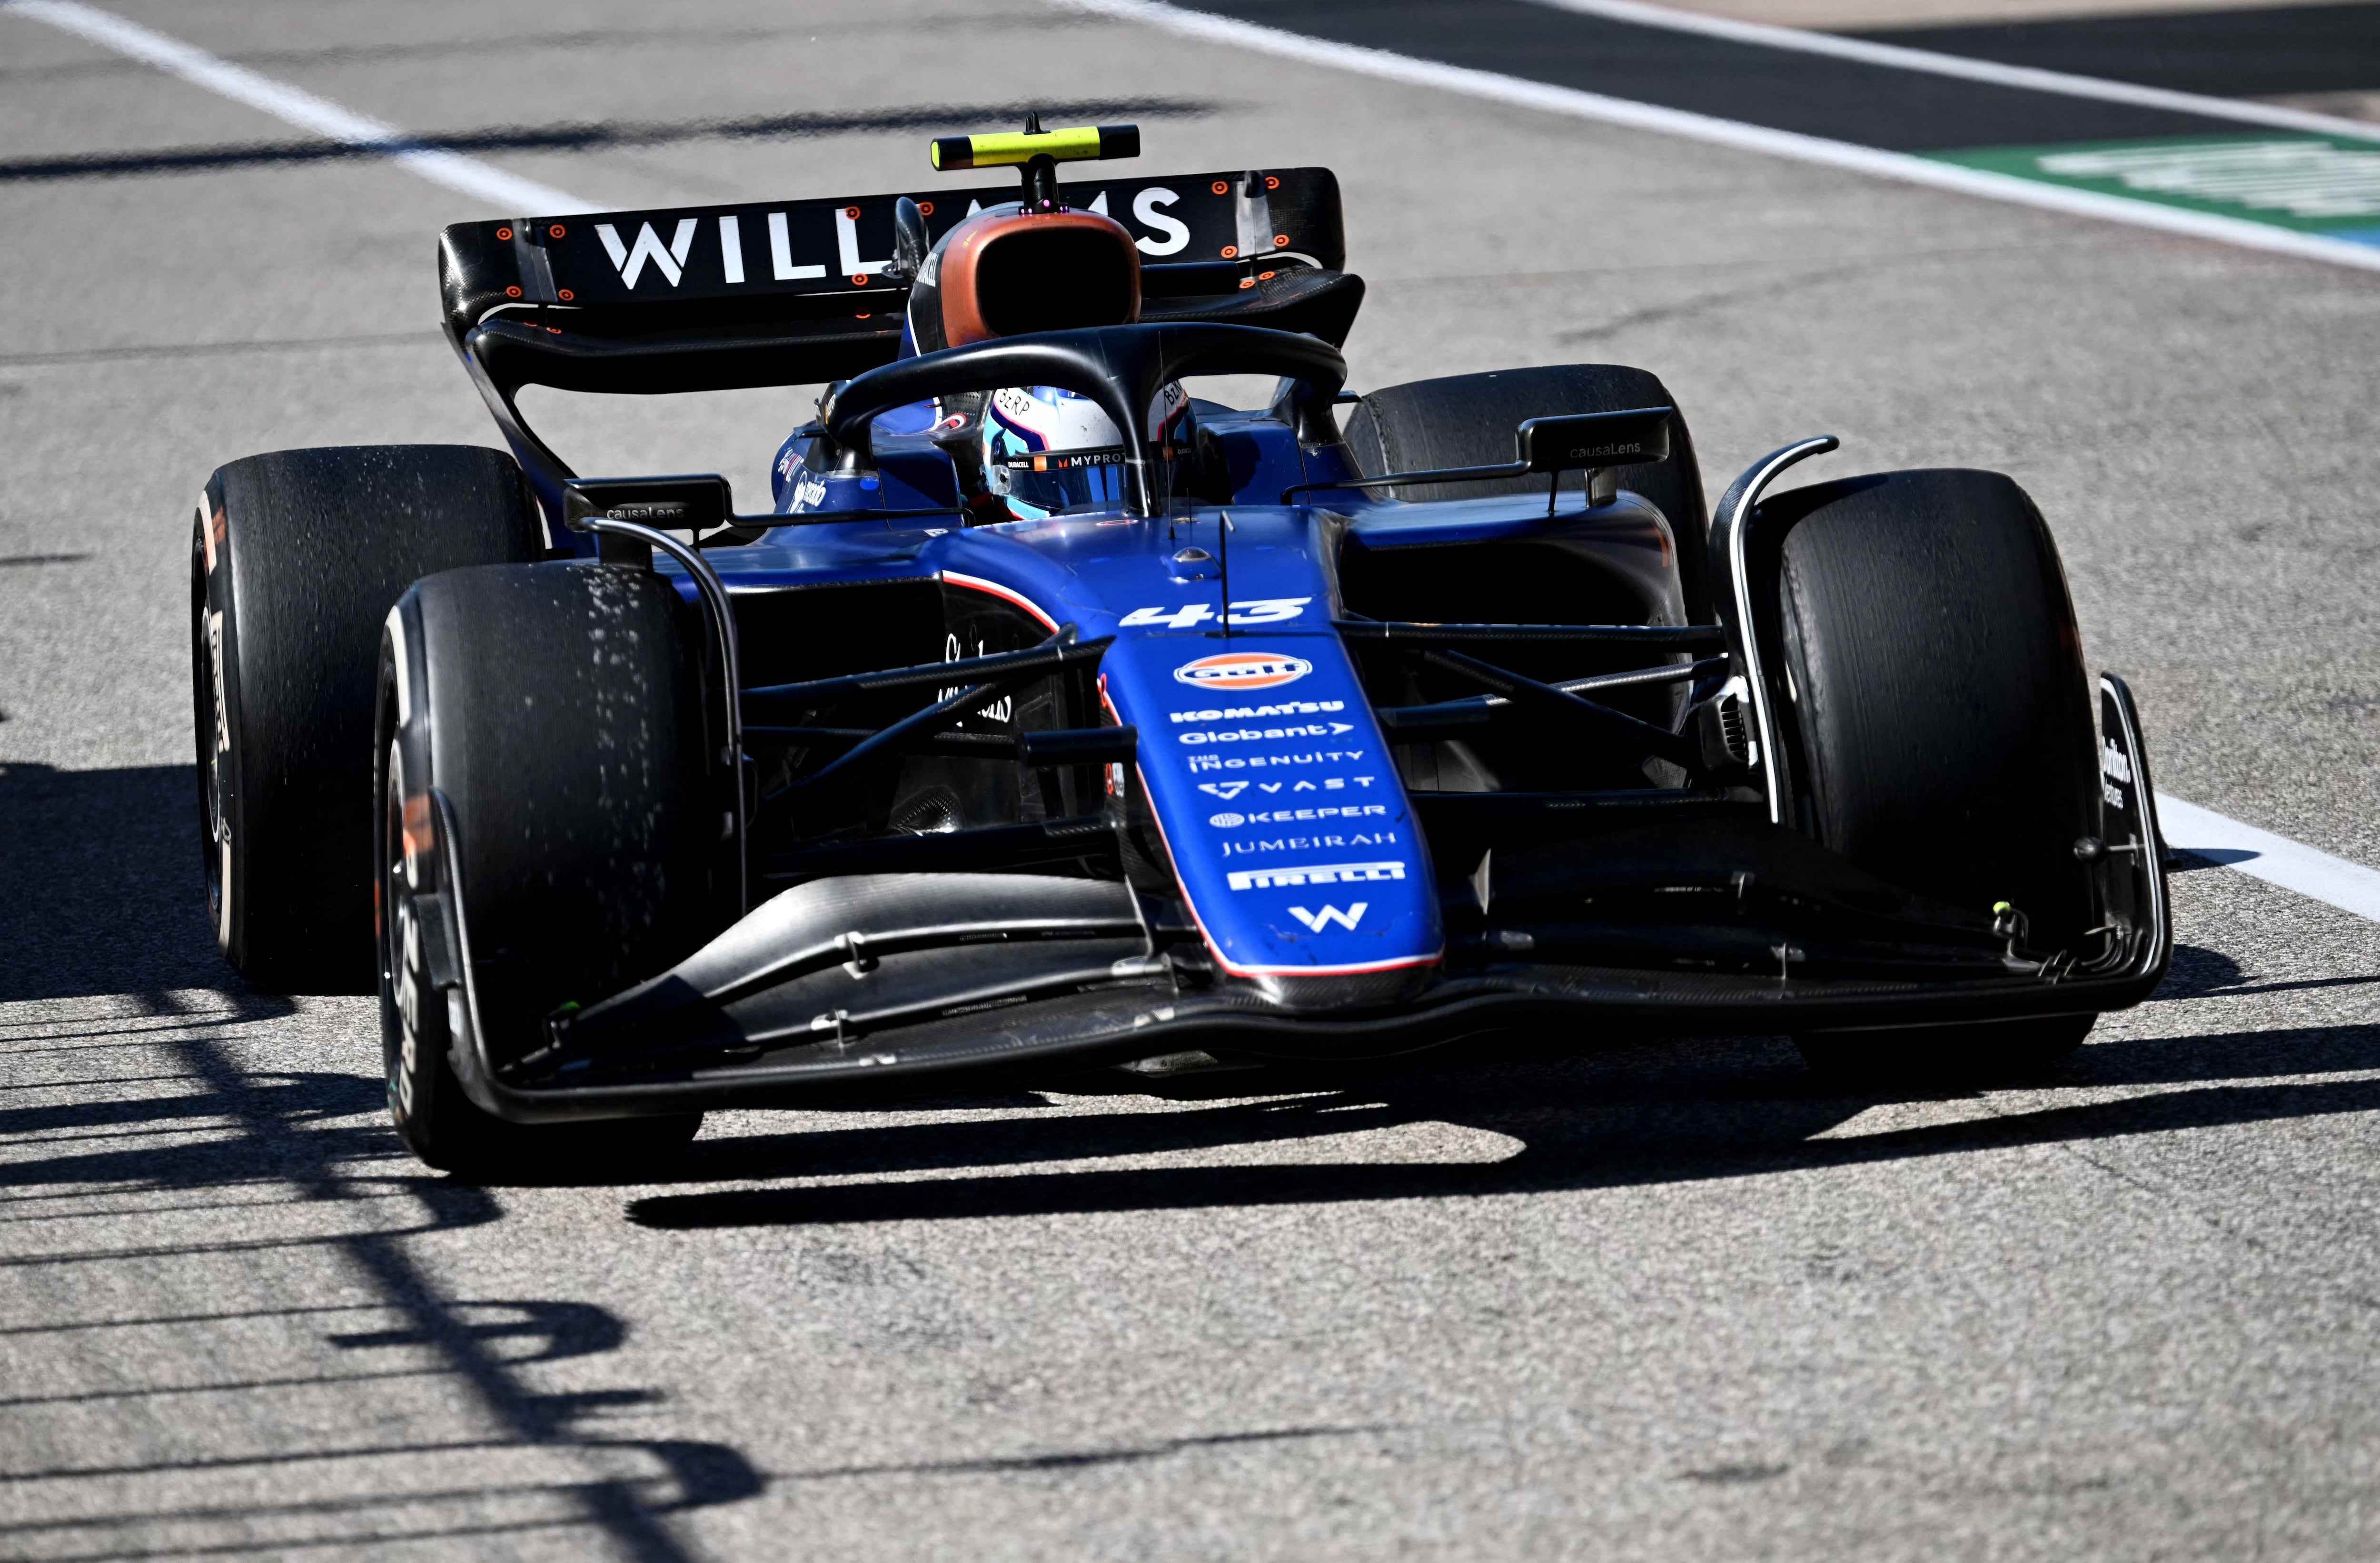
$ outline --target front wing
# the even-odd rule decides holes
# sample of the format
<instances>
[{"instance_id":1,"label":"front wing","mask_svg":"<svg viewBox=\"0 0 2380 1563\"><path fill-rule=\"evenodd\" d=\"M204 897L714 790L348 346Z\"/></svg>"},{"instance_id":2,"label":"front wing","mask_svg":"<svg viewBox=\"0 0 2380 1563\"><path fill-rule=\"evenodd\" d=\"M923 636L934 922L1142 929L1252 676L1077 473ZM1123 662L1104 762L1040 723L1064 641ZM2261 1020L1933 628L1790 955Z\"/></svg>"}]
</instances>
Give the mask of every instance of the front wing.
<instances>
[{"instance_id":1,"label":"front wing","mask_svg":"<svg viewBox=\"0 0 2380 1563\"><path fill-rule=\"evenodd\" d=\"M820 879L775 898L669 974L552 1024L546 1046L499 1067L481 1033L452 812L439 807L455 997L455 1063L468 1096L511 1121L549 1121L744 1106L784 1106L1035 1078L1196 1048L1305 1060L1378 1057L1445 1045L1491 1031L1553 1024L1582 1042L1621 1031L1782 1032L2017 1019L2110 1011L2143 1000L2165 976L2172 939L2153 793L2130 693L2113 677L2102 679L2105 951L2092 961L2038 971L1924 977L1769 975L1539 962L1486 941L1420 986L1343 984L1320 1006L1292 1008L1247 986L1184 987L1166 943L1184 935L1124 882L1032 874L917 873Z\"/></svg>"}]
</instances>

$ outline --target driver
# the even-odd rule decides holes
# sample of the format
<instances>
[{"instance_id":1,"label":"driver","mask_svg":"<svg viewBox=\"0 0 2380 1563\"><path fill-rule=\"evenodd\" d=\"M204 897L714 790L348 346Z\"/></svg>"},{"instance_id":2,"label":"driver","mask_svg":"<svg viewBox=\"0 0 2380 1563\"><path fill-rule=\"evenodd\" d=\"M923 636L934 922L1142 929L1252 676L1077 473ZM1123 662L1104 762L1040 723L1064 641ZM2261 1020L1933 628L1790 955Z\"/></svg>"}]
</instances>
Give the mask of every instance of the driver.
<instances>
[{"instance_id":1,"label":"driver","mask_svg":"<svg viewBox=\"0 0 2380 1563\"><path fill-rule=\"evenodd\" d=\"M1101 213L1061 208L1042 212L1015 201L974 212L927 250L922 220L905 200L898 222L900 259L913 277L902 343L902 357L1026 333L1133 322L1140 312L1139 253L1125 228ZM1121 431L1094 401L1068 390L1036 385L953 395L938 401L935 441L953 459L972 524L1114 507L1125 495L1124 442ZM1178 382L1168 382L1150 403L1145 432L1153 454L1162 459L1188 446L1191 438L1189 400Z\"/></svg>"},{"instance_id":2,"label":"driver","mask_svg":"<svg viewBox=\"0 0 2380 1563\"><path fill-rule=\"evenodd\" d=\"M1124 500L1124 447L1121 432L1096 403L1075 393L1052 387L1018 387L995 390L978 418L980 471L985 490L1017 518L1034 518L1077 510L1113 508ZM1171 448L1187 433L1188 400L1178 382L1168 382L1150 404L1146 433L1153 453Z\"/></svg>"}]
</instances>

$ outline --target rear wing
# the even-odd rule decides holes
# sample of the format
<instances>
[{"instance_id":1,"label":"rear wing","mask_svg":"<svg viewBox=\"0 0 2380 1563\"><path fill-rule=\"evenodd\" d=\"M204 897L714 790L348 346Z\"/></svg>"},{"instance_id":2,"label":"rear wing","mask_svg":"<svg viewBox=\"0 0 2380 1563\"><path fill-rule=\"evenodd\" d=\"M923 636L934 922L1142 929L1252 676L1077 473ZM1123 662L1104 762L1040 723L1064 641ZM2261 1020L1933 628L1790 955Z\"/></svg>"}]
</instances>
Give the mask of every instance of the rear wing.
<instances>
[{"instance_id":1,"label":"rear wing","mask_svg":"<svg viewBox=\"0 0 2380 1563\"><path fill-rule=\"evenodd\" d=\"M803 383L846 378L896 356L907 287L890 268L896 195L474 222L446 227L440 250L446 332L456 346L507 390L533 382L577 390L642 394ZM1060 186L1067 205L1109 214L1132 233L1152 274L1147 291L1163 317L1167 297L1240 292L1239 280L1282 265L1340 271L1344 246L1338 182L1328 169L1306 168L1161 177L1087 179ZM1016 198L1014 185L913 194L935 240L973 212ZM1166 275L1184 262L1203 262L1196 275Z\"/></svg>"},{"instance_id":2,"label":"rear wing","mask_svg":"<svg viewBox=\"0 0 2380 1563\"><path fill-rule=\"evenodd\" d=\"M529 477L558 538L568 468L524 423L514 396L529 383L583 392L642 394L818 383L850 378L897 357L908 288L892 267L895 195L481 221L447 226L439 248L444 329ZM1132 234L1144 258L1143 320L1226 321L1310 333L1342 345L1364 294L1361 280L1346 274L1339 184L1327 168L1293 168L1135 178L1089 178L1059 186L1065 204L1111 215ZM912 195L934 240L975 211L1017 199L1013 185Z\"/></svg>"}]
</instances>

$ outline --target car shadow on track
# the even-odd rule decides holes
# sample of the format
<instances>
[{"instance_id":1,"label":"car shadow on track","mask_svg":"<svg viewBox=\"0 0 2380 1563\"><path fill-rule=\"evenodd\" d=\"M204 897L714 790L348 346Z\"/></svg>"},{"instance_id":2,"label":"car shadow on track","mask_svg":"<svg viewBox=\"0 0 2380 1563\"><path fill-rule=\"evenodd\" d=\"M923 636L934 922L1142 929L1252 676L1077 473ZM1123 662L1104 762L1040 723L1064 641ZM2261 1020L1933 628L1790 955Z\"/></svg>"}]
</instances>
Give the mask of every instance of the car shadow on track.
<instances>
[{"instance_id":1,"label":"car shadow on track","mask_svg":"<svg viewBox=\"0 0 2380 1563\"><path fill-rule=\"evenodd\" d=\"M1811 1075L1782 1038L1623 1040L1580 1053L1522 1038L1392 1064L1188 1075L1157 1083L1113 1071L1049 1083L1076 1103L1052 1111L1038 1093L1013 1091L832 1114L829 1128L702 1140L679 1160L587 1181L764 1186L644 1194L627 1206L637 1223L670 1230L1512 1193L1734 1176L2380 1109L2380 1083L2321 1077L2380 1068L2380 1027L2345 1026L2096 1043L2041 1081L2046 1087L2134 1087L2122 1097L2028 1104L1932 1094L1944 1107L1906 1126L1852 1133L1867 1111L1927 1102L1926 1091L1850 1092ZM200 900L193 771L182 765L75 772L18 763L0 768L0 806L14 830L0 873L0 1000L214 987L249 1020L288 1013L289 1001L240 989L215 951ZM17 1180L200 1177L221 1149L91 1145L11 1169ZM2160 1001L2354 985L2380 979L2353 976L2255 984L2221 951L2180 946ZM379 1081L267 1074L237 1077L241 1113L295 1128L303 1098L347 1093L349 1113L378 1098ZM1425 1124L1481 1131L1521 1148L1499 1158L1415 1161L1345 1145L1365 1131L1395 1136ZM310 1157L395 1154L387 1132L342 1127L307 1132ZM164 1100L36 1112L53 1133L78 1111L172 1118L193 1109ZM1007 1110L1000 1117L895 1124L884 1119L934 1106ZM1083 1109L1081 1098L1116 1097L1116 1110ZM1163 1157L1188 1165L1097 1165Z\"/></svg>"},{"instance_id":2,"label":"car shadow on track","mask_svg":"<svg viewBox=\"0 0 2380 1563\"><path fill-rule=\"evenodd\" d=\"M579 1552L666 1561L687 1557L673 1516L755 1496L765 1481L738 1450L717 1443L639 1436L613 1413L665 1400L659 1388L549 1389L541 1364L615 1351L628 1326L596 1302L565 1297L449 1297L414 1257L417 1241L502 1220L492 1194L413 1163L387 1125L378 1076L281 1069L242 1039L245 1028L287 1020L298 1005L244 986L219 956L203 908L194 772L188 765L73 771L15 762L0 768L0 1001L18 1002L0 1027L0 1277L63 1300L0 1330L0 1412L21 1435L0 1472L11 1497L0 1550L103 1556L252 1550L258 1526L303 1549L413 1541L471 1550L534 1534L569 1536ZM157 1296L180 1296L169 1275L232 1256L310 1275L315 1283L288 1303L143 1306L121 1284L145 1267L160 1271ZM208 1420L152 1422L143 1408L177 1402L193 1365L227 1426L275 1426L273 1409L327 1390L354 1398L361 1434L327 1447L300 1421L253 1448L214 1435ZM381 1479L407 1460L430 1471L479 1461L485 1473L431 1493L390 1494ZM188 1503L193 1489L221 1479L241 1493L273 1471L294 1490ZM72 1436L119 1415L128 1432L103 1459ZM452 1386L425 1403L400 1391L426 1378ZM103 1274L119 1282L79 1298L73 1279ZM94 1508L88 1494L101 1479L121 1498ZM49 1462L30 1458L43 1447L77 1451Z\"/></svg>"},{"instance_id":3,"label":"car shadow on track","mask_svg":"<svg viewBox=\"0 0 2380 1563\"><path fill-rule=\"evenodd\" d=\"M687 1230L1514 1194L1776 1173L2380 1109L2380 1081L2321 1077L2380 1069L2380 1026L2353 1025L2106 1042L2091 1046L2035 1084L2083 1100L1940 1090L1851 1091L1810 1074L1782 1038L1646 1041L1567 1056L1516 1041L1483 1056L1331 1074L1309 1070L1269 1084L1255 1073L1196 1077L1173 1092L1181 1110L1059 1111L951 1122L841 1125L797 1133L701 1141L665 1176L686 1181L836 1177L839 1181L642 1195L627 1205L629 1218L650 1228ZM1446 1129L1474 1131L1469 1143L1521 1146L1498 1159L1401 1159L1353 1142L1335 1155L1330 1139L1369 1132L1420 1131L1444 1140ZM1117 1167L1099 1161L1172 1156L1192 1165ZM1265 1147L1317 1140L1293 1161L1267 1156ZM1873 1129L1853 1121L1882 1109Z\"/></svg>"},{"instance_id":4,"label":"car shadow on track","mask_svg":"<svg viewBox=\"0 0 2380 1563\"><path fill-rule=\"evenodd\" d=\"M10 1494L0 1554L134 1557L425 1542L471 1551L532 1535L566 1537L577 1552L667 1562L690 1557L673 1517L756 1496L765 1479L731 1446L651 1435L616 1415L666 1401L657 1387L552 1387L543 1364L613 1352L629 1326L598 1302L566 1297L448 1296L417 1258L419 1242L500 1222L504 1211L487 1191L430 1173L407 1157L382 1117L382 1082L343 1073L258 1068L237 1028L286 1016L288 1001L239 991L177 989L18 1010L0 1029L0 1272L19 1300L0 1333L0 1413L19 1435L0 1456L0 1482ZM215 1295L187 1281L228 1259L300 1284ZM298 1412L329 1393L353 1411L331 1435ZM197 1390L213 1412L188 1419L158 1414ZM392 1470L420 1478L392 1493ZM115 1496L94 1506L96 1481Z\"/></svg>"},{"instance_id":5,"label":"car shadow on track","mask_svg":"<svg viewBox=\"0 0 2380 1563\"><path fill-rule=\"evenodd\" d=\"M65 772L39 763L0 764L0 816L8 832L0 867L0 1002L212 987L235 981L215 948L205 913L195 771L188 764Z\"/></svg>"}]
</instances>

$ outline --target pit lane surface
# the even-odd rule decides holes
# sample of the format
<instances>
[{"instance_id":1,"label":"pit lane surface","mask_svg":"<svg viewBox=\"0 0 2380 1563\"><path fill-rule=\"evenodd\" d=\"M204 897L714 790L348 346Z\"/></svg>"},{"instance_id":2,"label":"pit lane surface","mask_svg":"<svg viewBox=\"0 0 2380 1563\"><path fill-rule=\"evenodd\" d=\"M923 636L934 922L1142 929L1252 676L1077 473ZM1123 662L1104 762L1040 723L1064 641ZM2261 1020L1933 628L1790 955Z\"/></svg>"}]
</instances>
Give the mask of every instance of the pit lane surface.
<instances>
[{"instance_id":1,"label":"pit lane surface","mask_svg":"<svg viewBox=\"0 0 2380 1563\"><path fill-rule=\"evenodd\" d=\"M188 503L215 462L277 445L494 437L435 330L431 235L485 208L383 160L306 153L287 125L63 33L0 11L0 163L117 158L128 170L0 179L0 1554L14 1557L1453 1556L2368 1557L2375 1544L2380 927L2212 866L2180 874L2176 978L2037 1087L1937 1097L1829 1092L1774 1037L1536 1049L1322 1078L1218 1074L1164 1088L1117 1077L890 1111L722 1116L666 1181L478 1189L423 1174L383 1128L370 1004L249 992L216 962L197 908L185 616ZM1964 463L2013 472L2057 528L2093 661L2135 680L2163 789L2350 859L2380 865L2373 804L2380 658L2372 635L2380 298L2373 276L1402 87L1050 10L966 6L546 7L126 5L120 14L408 131L479 133L492 164L608 207L892 188L915 181L926 134L886 118L1049 97L1141 103L1151 169L1325 163L1346 183L1351 257L1374 291L1350 347L1358 387L1513 363L1609 358L1658 370L1693 418L1710 483L1801 433L1842 433L1832 470ZM626 470L724 469L752 496L802 394L552 408L556 442ZM799 111L805 134L719 131Z\"/></svg>"}]
</instances>

